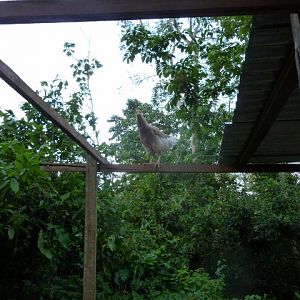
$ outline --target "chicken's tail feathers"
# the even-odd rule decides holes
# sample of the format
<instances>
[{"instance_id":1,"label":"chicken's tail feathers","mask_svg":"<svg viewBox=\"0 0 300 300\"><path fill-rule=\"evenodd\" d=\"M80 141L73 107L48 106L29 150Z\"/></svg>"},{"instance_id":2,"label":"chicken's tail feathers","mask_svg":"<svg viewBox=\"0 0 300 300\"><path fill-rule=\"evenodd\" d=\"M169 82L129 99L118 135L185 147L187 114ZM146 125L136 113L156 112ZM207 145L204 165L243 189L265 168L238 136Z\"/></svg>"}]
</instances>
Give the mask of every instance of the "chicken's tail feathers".
<instances>
[{"instance_id":1,"label":"chicken's tail feathers","mask_svg":"<svg viewBox=\"0 0 300 300\"><path fill-rule=\"evenodd\" d=\"M177 143L179 141L173 136L171 136L167 138L169 146L170 149L174 147Z\"/></svg>"}]
</instances>

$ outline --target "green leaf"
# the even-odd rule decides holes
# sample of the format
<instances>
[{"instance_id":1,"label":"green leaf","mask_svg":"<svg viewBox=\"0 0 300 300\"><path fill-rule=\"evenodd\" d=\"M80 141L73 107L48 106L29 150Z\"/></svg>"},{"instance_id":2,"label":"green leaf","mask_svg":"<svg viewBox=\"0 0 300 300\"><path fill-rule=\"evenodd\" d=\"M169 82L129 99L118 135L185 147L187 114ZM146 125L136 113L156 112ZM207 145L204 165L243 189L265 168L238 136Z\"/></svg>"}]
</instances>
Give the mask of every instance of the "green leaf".
<instances>
[{"instance_id":1,"label":"green leaf","mask_svg":"<svg viewBox=\"0 0 300 300\"><path fill-rule=\"evenodd\" d=\"M47 247L47 242L44 238L44 235L43 230L40 230L38 238L38 242L37 245L40 251L43 255L49 259L51 259L53 258L53 254L50 248Z\"/></svg>"},{"instance_id":2,"label":"green leaf","mask_svg":"<svg viewBox=\"0 0 300 300\"><path fill-rule=\"evenodd\" d=\"M9 240L12 240L14 238L15 234L15 228L11 226L9 226L8 231L8 236Z\"/></svg>"},{"instance_id":3,"label":"green leaf","mask_svg":"<svg viewBox=\"0 0 300 300\"><path fill-rule=\"evenodd\" d=\"M55 229L56 233L59 243L66 249L70 248L71 242L71 240L68 233L65 232L64 229L60 228Z\"/></svg>"},{"instance_id":4,"label":"green leaf","mask_svg":"<svg viewBox=\"0 0 300 300\"><path fill-rule=\"evenodd\" d=\"M10 182L10 186L13 192L16 193L19 191L19 185L18 181L14 178L12 178Z\"/></svg>"},{"instance_id":5,"label":"green leaf","mask_svg":"<svg viewBox=\"0 0 300 300\"><path fill-rule=\"evenodd\" d=\"M5 185L6 187L9 182L8 180L5 180L0 186L0 192L3 188L4 190Z\"/></svg>"},{"instance_id":6,"label":"green leaf","mask_svg":"<svg viewBox=\"0 0 300 300\"><path fill-rule=\"evenodd\" d=\"M116 248L115 240L115 236L113 235L114 236L110 236L108 239L107 243L107 247L113 252Z\"/></svg>"},{"instance_id":7,"label":"green leaf","mask_svg":"<svg viewBox=\"0 0 300 300\"><path fill-rule=\"evenodd\" d=\"M63 201L67 200L70 196L72 194L69 192L65 193L64 195L60 196L60 199Z\"/></svg>"}]
</instances>

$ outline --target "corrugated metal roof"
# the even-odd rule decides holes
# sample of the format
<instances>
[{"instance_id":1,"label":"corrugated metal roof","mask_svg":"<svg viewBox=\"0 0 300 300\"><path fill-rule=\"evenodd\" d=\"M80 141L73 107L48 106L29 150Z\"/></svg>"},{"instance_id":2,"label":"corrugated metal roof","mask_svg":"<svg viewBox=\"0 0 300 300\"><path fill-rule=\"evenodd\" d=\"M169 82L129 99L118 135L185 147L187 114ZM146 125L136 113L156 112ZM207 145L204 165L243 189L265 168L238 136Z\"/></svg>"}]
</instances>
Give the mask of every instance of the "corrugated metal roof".
<instances>
[{"instance_id":1,"label":"corrugated metal roof","mask_svg":"<svg viewBox=\"0 0 300 300\"><path fill-rule=\"evenodd\" d=\"M278 82L278 77L287 59L293 51L293 41L289 15L271 16L255 16L254 18L240 82L236 106L232 123L225 126L220 155L220 163L229 164L233 164L238 163L240 158L259 119L263 118L262 111L265 113L264 107L274 91ZM272 163L293 162L300 161L300 95L297 85L291 85L292 89L286 93L287 100L277 116L263 139L247 162L254 163Z\"/></svg>"}]
</instances>

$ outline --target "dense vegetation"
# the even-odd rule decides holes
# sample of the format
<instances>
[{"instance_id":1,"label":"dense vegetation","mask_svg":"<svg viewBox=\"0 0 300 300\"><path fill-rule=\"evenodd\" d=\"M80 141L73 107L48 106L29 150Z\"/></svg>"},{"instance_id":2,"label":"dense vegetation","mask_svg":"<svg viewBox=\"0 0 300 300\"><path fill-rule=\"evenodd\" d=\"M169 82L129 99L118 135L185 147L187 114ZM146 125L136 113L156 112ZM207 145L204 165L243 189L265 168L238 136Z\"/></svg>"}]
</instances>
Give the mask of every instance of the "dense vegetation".
<instances>
[{"instance_id":1,"label":"dense vegetation","mask_svg":"<svg viewBox=\"0 0 300 300\"><path fill-rule=\"evenodd\" d=\"M97 299L154 299L158 300L175 299L300 299L300 214L300 186L297 174L157 174L99 175L98 206ZM99 145L94 111L83 113L86 103L92 100L88 80L101 65L95 58L75 59L75 44L66 42L64 52L74 60L71 69L79 90L69 94L68 83L57 77L52 83L42 82L41 96L62 114L72 125L109 158L121 163L143 163L149 160L140 144L135 124L135 108L141 108L148 120L179 138L179 143L173 151L163 156L162 163L203 162L216 163L224 122L230 120L231 112L228 104L235 95L249 29L249 17L238 18L178 20L163 20L154 26L146 23L124 23L122 40L125 61L131 62L139 57L146 63L155 64L159 80L154 90L152 103L146 104L129 98L123 111L124 116L111 116L112 142ZM82 294L84 202L85 183L83 173L45 173L39 168L40 161L76 162L85 160L85 153L28 104L23 104L24 118L17 119L11 111L1 111L0 144L0 291L1 299L80 299Z\"/></svg>"}]
</instances>

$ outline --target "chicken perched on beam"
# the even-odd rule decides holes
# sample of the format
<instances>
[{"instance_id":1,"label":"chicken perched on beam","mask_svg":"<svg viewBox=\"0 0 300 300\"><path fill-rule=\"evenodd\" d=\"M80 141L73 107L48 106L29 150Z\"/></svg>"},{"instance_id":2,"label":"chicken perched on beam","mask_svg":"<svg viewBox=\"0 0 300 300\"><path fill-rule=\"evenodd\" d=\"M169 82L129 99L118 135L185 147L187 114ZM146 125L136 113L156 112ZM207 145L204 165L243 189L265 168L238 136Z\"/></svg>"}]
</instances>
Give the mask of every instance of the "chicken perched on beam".
<instances>
[{"instance_id":1,"label":"chicken perched on beam","mask_svg":"<svg viewBox=\"0 0 300 300\"><path fill-rule=\"evenodd\" d=\"M157 157L156 165L159 166L160 164L160 158L162 153L167 150L172 148L177 143L177 139L173 136L169 136L164 133L156 127L148 123L145 119L141 111L136 109L137 127L138 125L139 136L142 144L145 149L149 154L151 158L149 163L151 164L154 158Z\"/></svg>"}]
</instances>

